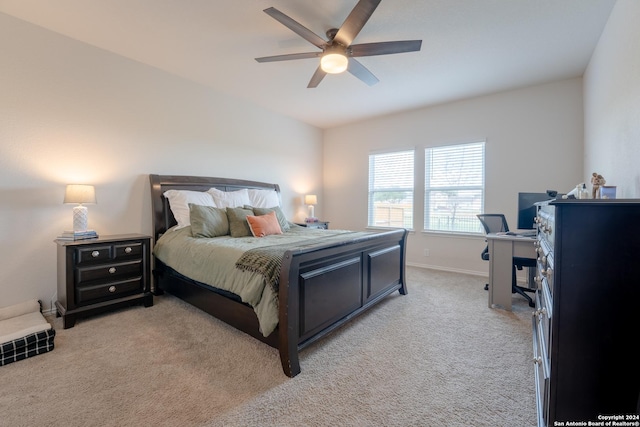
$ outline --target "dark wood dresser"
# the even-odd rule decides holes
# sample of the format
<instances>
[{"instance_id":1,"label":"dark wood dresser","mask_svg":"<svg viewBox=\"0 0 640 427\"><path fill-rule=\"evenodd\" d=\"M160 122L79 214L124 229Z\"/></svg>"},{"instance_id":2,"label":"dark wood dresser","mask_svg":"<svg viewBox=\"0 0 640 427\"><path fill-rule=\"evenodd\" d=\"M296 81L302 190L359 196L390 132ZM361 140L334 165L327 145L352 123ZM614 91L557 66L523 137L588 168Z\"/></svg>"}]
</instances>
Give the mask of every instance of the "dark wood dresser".
<instances>
[{"instance_id":1,"label":"dark wood dresser","mask_svg":"<svg viewBox=\"0 0 640 427\"><path fill-rule=\"evenodd\" d=\"M74 327L77 318L115 309L124 306L141 303L146 307L153 306L153 296L150 291L150 236L135 234L121 235L103 236L95 239L79 240L74 241L56 240L57 248L57 297L56 306L57 314L63 317L63 329Z\"/></svg>"},{"instance_id":2,"label":"dark wood dresser","mask_svg":"<svg viewBox=\"0 0 640 427\"><path fill-rule=\"evenodd\" d=\"M536 243L538 255L536 307L533 318L533 339L538 419L538 426L579 425L597 425L588 422L624 421L633 423L639 421L640 389L640 358L636 350L640 327L640 199L616 200L560 200L538 204L538 239ZM621 418L602 418L614 416Z\"/></svg>"}]
</instances>

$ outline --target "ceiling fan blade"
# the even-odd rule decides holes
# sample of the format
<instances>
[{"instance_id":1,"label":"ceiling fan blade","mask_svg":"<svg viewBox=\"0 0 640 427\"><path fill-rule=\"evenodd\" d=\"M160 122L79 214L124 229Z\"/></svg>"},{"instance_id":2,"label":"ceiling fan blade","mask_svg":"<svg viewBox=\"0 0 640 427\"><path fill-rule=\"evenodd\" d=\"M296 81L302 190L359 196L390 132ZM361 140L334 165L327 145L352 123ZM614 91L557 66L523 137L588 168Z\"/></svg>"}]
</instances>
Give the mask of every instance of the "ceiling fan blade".
<instances>
[{"instance_id":1,"label":"ceiling fan blade","mask_svg":"<svg viewBox=\"0 0 640 427\"><path fill-rule=\"evenodd\" d=\"M408 40L406 41L394 41L388 42L368 43L352 45L349 49L350 53L350 56L355 57L369 56L393 54L399 53L419 51L421 47L422 40Z\"/></svg>"},{"instance_id":2,"label":"ceiling fan blade","mask_svg":"<svg viewBox=\"0 0 640 427\"><path fill-rule=\"evenodd\" d=\"M374 85L379 82L379 79L374 75L365 67L360 62L353 58L349 58L349 64L347 69L350 73L370 86Z\"/></svg>"},{"instance_id":3,"label":"ceiling fan blade","mask_svg":"<svg viewBox=\"0 0 640 427\"><path fill-rule=\"evenodd\" d=\"M292 60L301 59L316 58L322 55L322 52L309 52L305 53L287 54L255 58L256 61L261 63L264 62L270 62Z\"/></svg>"},{"instance_id":4,"label":"ceiling fan blade","mask_svg":"<svg viewBox=\"0 0 640 427\"><path fill-rule=\"evenodd\" d=\"M321 49L325 46L326 42L323 38L317 35L296 21L273 7L271 7L264 10L265 14L266 13L309 42Z\"/></svg>"},{"instance_id":5,"label":"ceiling fan blade","mask_svg":"<svg viewBox=\"0 0 640 427\"><path fill-rule=\"evenodd\" d=\"M327 73L326 72L322 70L320 66L318 66L307 87L308 88L314 88L318 86Z\"/></svg>"},{"instance_id":6,"label":"ceiling fan blade","mask_svg":"<svg viewBox=\"0 0 640 427\"><path fill-rule=\"evenodd\" d=\"M381 1L382 0L360 0L356 5L337 32L334 38L335 41L345 46L349 46L360 32L375 10Z\"/></svg>"}]
</instances>

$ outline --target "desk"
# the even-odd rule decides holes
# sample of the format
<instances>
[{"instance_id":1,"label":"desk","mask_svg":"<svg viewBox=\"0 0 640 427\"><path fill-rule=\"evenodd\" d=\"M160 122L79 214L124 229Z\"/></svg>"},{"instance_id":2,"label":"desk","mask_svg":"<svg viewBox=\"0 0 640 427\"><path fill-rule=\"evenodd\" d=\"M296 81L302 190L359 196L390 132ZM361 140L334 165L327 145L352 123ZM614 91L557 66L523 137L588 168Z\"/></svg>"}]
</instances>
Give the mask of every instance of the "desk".
<instances>
[{"instance_id":1,"label":"desk","mask_svg":"<svg viewBox=\"0 0 640 427\"><path fill-rule=\"evenodd\" d=\"M534 246L535 238L490 233L486 236L489 250L489 291L488 306L492 309L494 305L498 305L507 310L511 310L512 306L512 279L513 257L536 259L536 252Z\"/></svg>"}]
</instances>

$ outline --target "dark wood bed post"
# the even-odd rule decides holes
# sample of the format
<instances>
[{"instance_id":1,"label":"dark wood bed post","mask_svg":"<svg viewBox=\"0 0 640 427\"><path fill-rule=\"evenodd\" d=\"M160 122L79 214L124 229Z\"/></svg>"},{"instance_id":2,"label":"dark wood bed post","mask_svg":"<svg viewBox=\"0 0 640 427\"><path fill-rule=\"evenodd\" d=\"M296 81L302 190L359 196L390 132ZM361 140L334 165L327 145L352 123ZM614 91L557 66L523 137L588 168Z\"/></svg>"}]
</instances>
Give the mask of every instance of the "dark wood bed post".
<instances>
[{"instance_id":1,"label":"dark wood bed post","mask_svg":"<svg viewBox=\"0 0 640 427\"><path fill-rule=\"evenodd\" d=\"M407 295L408 291L406 281L406 251L407 239L409 231L405 229L404 234L401 241L401 258L400 263L401 261L400 278L400 284L399 293L402 295Z\"/></svg>"},{"instance_id":2,"label":"dark wood bed post","mask_svg":"<svg viewBox=\"0 0 640 427\"><path fill-rule=\"evenodd\" d=\"M292 258L291 254L288 250L284 256L282 264L279 288L288 290L288 292L278 292L279 302L279 326L278 330L279 336L279 350L282 367L285 374L289 377L293 377L301 372L299 360L298 349L299 325L298 321L299 317L299 292L295 277L286 274L292 271L291 266ZM283 325L287 325L286 329Z\"/></svg>"}]
</instances>

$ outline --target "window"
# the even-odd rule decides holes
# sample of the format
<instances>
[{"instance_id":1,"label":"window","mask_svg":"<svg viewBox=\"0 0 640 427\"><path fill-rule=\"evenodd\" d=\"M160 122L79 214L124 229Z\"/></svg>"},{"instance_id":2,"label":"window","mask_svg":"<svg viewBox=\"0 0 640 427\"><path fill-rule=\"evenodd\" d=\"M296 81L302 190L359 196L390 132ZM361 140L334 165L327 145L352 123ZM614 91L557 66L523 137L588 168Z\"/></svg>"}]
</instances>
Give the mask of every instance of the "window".
<instances>
[{"instance_id":1,"label":"window","mask_svg":"<svg viewBox=\"0 0 640 427\"><path fill-rule=\"evenodd\" d=\"M369 154L369 182L368 205L368 225L379 227L406 228L413 229L413 201L414 179L414 150L373 154Z\"/></svg>"},{"instance_id":2,"label":"window","mask_svg":"<svg viewBox=\"0 0 640 427\"><path fill-rule=\"evenodd\" d=\"M425 150L425 194L424 229L431 231L462 232L482 232L480 223L475 215L482 213L484 193L484 141L475 143L429 148Z\"/></svg>"}]
</instances>

